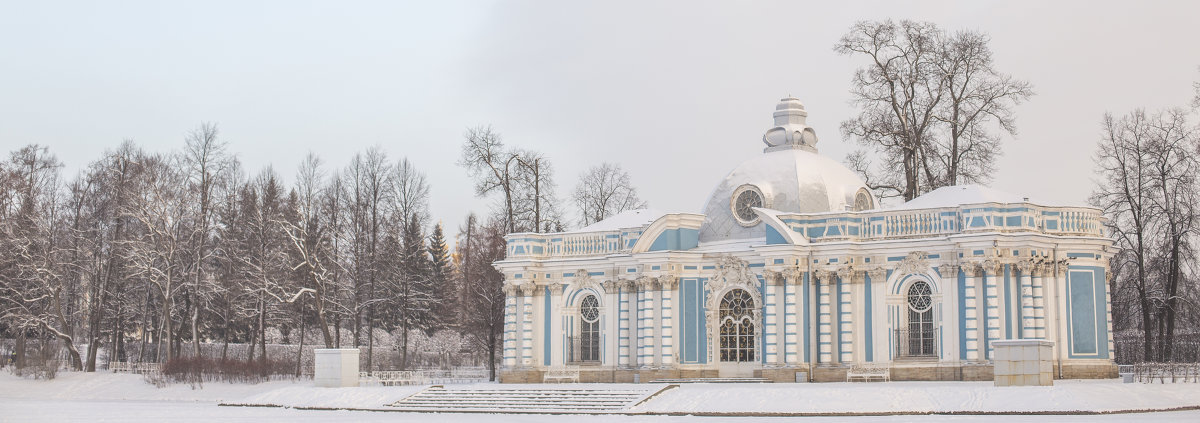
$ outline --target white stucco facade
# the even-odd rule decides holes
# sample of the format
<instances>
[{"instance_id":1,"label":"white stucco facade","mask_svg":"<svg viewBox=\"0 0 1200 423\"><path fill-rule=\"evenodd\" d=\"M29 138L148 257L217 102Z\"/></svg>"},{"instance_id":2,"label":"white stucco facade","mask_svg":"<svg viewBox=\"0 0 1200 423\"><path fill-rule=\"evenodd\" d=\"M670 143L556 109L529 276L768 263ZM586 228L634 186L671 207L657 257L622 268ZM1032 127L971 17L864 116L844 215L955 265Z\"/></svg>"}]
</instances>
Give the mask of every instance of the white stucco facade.
<instances>
[{"instance_id":1,"label":"white stucco facade","mask_svg":"<svg viewBox=\"0 0 1200 423\"><path fill-rule=\"evenodd\" d=\"M840 380L852 364L890 365L894 379L989 380L992 372L990 341L1005 339L1045 339L1053 342L1056 377L1099 377L1114 374L1107 269L1111 246L1098 209L1050 204L977 186L944 187L896 207L880 208L861 179L840 163L818 153L816 132L806 125L807 112L797 99L782 99L773 114L774 124L763 136L764 153L735 167L713 190L701 214L629 211L578 231L546 234L520 233L508 235L508 257L494 265L504 273L507 298L502 381L540 382L539 373L550 367L579 366L585 380L623 382L663 378L752 376L792 382L800 371L814 380Z\"/></svg>"}]
</instances>

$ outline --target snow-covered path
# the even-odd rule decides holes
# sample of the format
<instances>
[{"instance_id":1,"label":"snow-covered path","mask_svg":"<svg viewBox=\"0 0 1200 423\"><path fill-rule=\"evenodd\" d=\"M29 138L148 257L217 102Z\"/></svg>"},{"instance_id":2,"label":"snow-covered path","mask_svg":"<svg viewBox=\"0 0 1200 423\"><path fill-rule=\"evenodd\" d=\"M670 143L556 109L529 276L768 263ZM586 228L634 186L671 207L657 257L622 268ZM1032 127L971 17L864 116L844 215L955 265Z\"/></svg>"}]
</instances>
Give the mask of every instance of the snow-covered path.
<instances>
[{"instance_id":1,"label":"snow-covered path","mask_svg":"<svg viewBox=\"0 0 1200 423\"><path fill-rule=\"evenodd\" d=\"M501 423L520 422L543 423L559 423L567 419L573 423L604 423L609 422L632 423L671 423L696 421L705 423L770 422L797 421L808 423L848 422L855 423L899 422L991 422L998 421L1071 422L1161 422L1200 421L1200 411L1090 416L950 416L946 415L861 417L812 417L792 418L758 417L616 416L612 415L592 416L464 414L420 414L389 412L347 411L323 411L254 407L221 407L209 402L150 401L136 400L48 400L0 398L0 422L128 422L132 423L167 422L182 422L259 423L279 421L314 423L355 422L438 422L457 423L478 422Z\"/></svg>"}]
</instances>

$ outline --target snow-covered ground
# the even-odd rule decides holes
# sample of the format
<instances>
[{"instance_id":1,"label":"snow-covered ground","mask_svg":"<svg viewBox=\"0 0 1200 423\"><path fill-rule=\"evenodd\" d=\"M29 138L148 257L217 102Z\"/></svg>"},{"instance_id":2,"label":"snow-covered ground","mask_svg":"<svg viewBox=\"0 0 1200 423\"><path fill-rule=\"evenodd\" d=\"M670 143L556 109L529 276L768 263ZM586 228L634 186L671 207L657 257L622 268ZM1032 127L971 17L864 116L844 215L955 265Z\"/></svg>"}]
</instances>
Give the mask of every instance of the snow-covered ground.
<instances>
[{"instance_id":1,"label":"snow-covered ground","mask_svg":"<svg viewBox=\"0 0 1200 423\"><path fill-rule=\"evenodd\" d=\"M138 376L125 374L62 372L54 381L26 380L0 371L0 422L55 421L191 421L254 422L282 420L313 422L361 421L542 422L561 421L564 416L544 415L442 414L433 415L392 412L303 410L286 407L371 408L385 410L387 404L409 395L422 387L314 388L309 381L254 384L209 383L195 389L183 384L158 389ZM1200 386L1193 384L1122 384L1116 381L1057 381L1054 387L993 387L987 382L901 382L862 384L686 384L665 392L631 411L635 412L697 414L716 413L746 413L939 412L1104 411L1138 409L1165 409L1200 405ZM1087 422L1103 421L1200 421L1200 411L1071 416L925 415L854 417L854 422L1019 420ZM696 417L651 415L608 416L570 416L574 423L609 422L673 422ZM746 421L752 417L704 417L711 422ZM217 406L221 403L276 405L284 407L241 407ZM803 421L846 421L843 417L807 418ZM479 384L471 386L515 389L523 386ZM571 386L601 388L612 385L579 384Z\"/></svg>"}]
</instances>

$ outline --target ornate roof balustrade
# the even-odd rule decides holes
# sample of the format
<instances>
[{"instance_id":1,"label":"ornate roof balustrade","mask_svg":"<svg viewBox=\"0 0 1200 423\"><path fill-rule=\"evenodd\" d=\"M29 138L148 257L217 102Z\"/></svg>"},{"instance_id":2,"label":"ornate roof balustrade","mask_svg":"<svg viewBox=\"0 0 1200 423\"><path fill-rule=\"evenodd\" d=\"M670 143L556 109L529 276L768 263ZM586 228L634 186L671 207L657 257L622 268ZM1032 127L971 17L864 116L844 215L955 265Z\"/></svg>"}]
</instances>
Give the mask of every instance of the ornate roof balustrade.
<instances>
[{"instance_id":1,"label":"ornate roof balustrade","mask_svg":"<svg viewBox=\"0 0 1200 423\"><path fill-rule=\"evenodd\" d=\"M1103 216L1098 209L1082 207L1044 207L1026 203L1016 204L993 203L964 205L957 207L918 209L887 209L856 212L805 214L779 213L774 215L793 232L802 236L810 242L855 241L870 241L892 239L919 238L989 232L1034 232L1059 235L1104 237L1105 233Z\"/></svg>"},{"instance_id":2,"label":"ornate roof balustrade","mask_svg":"<svg viewBox=\"0 0 1200 423\"><path fill-rule=\"evenodd\" d=\"M507 236L507 258L534 258L590 256L629 253L642 234L643 228L576 233L571 232L561 233L515 233Z\"/></svg>"}]
</instances>

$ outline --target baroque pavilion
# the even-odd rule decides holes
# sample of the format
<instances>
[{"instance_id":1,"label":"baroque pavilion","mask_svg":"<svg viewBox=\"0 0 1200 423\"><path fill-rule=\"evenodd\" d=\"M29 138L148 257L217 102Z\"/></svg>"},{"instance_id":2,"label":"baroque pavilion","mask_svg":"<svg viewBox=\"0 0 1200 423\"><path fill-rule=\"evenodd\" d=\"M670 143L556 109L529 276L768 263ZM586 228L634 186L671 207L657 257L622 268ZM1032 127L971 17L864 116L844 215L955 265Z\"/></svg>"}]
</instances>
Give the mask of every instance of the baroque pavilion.
<instances>
[{"instance_id":1,"label":"baroque pavilion","mask_svg":"<svg viewBox=\"0 0 1200 423\"><path fill-rule=\"evenodd\" d=\"M775 381L843 381L850 366L887 366L893 380L992 380L993 340L1042 339L1053 341L1055 378L1116 377L1107 275L1113 242L1106 235L1100 209L1050 204L974 185L943 187L893 207L880 207L861 178L843 165L818 153L816 132L806 124L807 111L799 100L785 97L776 107L773 126L763 135L764 153L737 166L716 184L701 214L631 210L578 230L560 233L515 233L507 236L507 258L494 264L505 276L506 301L501 382L542 382L545 371L566 367L577 369L583 382L643 382L675 378L758 377Z\"/></svg>"}]
</instances>

